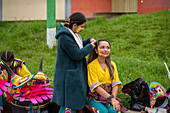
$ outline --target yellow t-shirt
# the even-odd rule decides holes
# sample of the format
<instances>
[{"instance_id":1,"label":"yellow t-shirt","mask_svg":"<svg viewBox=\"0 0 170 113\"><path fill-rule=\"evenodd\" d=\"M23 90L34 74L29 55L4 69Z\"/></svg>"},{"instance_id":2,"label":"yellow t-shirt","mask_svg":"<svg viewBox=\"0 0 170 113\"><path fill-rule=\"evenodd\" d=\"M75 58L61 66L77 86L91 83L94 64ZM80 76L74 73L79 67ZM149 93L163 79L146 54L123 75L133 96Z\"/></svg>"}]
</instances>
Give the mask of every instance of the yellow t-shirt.
<instances>
[{"instance_id":1,"label":"yellow t-shirt","mask_svg":"<svg viewBox=\"0 0 170 113\"><path fill-rule=\"evenodd\" d=\"M106 67L105 72L102 68L97 59L94 60L90 63L88 65L88 84L90 88L90 90L92 93L96 91L94 89L99 86L103 84L111 84L113 88L116 85L118 85L120 88L122 84L120 80L119 80L117 68L115 63L113 62L111 62L114 68L114 78L115 79L111 80L109 70L106 64Z\"/></svg>"}]
</instances>

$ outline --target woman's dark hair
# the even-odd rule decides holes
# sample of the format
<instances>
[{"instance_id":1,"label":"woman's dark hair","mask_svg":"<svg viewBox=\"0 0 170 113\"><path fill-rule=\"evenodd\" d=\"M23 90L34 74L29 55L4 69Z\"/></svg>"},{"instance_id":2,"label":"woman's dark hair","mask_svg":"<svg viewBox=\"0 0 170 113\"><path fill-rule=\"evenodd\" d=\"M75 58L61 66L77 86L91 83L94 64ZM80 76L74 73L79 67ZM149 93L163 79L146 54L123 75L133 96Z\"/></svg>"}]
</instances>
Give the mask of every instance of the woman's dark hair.
<instances>
[{"instance_id":1,"label":"woman's dark hair","mask_svg":"<svg viewBox=\"0 0 170 113\"><path fill-rule=\"evenodd\" d=\"M85 16L80 12L76 12L74 13L68 18L67 18L65 23L64 26L70 28L71 29L74 23L75 24L80 25L86 22L87 20Z\"/></svg>"},{"instance_id":2,"label":"woman's dark hair","mask_svg":"<svg viewBox=\"0 0 170 113\"><path fill-rule=\"evenodd\" d=\"M97 50L98 47L101 41L105 41L109 43L110 47L111 47L111 46L108 40L104 39L100 39L102 40L98 40L95 44L96 46L95 47L89 55L88 58L88 64L98 57L98 55L95 50ZM105 62L108 67L111 79L113 80L114 76L114 68L112 64L111 63L111 59L109 54L108 58L107 56Z\"/></svg>"},{"instance_id":3,"label":"woman's dark hair","mask_svg":"<svg viewBox=\"0 0 170 113\"><path fill-rule=\"evenodd\" d=\"M14 59L14 57L13 52L9 51L5 51L1 53L1 60L3 60L5 62L13 61Z\"/></svg>"}]
</instances>

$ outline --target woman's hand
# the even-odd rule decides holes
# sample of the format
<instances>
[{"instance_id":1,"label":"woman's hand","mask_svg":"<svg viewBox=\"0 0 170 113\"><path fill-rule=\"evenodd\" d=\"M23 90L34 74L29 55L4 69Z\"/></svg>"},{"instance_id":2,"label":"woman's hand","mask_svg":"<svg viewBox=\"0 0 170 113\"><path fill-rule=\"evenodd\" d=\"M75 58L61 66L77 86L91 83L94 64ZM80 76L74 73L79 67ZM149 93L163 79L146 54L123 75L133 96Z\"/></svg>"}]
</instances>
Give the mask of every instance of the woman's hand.
<instances>
[{"instance_id":1,"label":"woman's hand","mask_svg":"<svg viewBox=\"0 0 170 113\"><path fill-rule=\"evenodd\" d=\"M96 45L95 46L96 40L93 38L91 38L90 41L93 47L93 49Z\"/></svg>"},{"instance_id":2,"label":"woman's hand","mask_svg":"<svg viewBox=\"0 0 170 113\"><path fill-rule=\"evenodd\" d=\"M96 41L95 42L97 41L93 38L92 39L91 37L90 42Z\"/></svg>"},{"instance_id":3,"label":"woman's hand","mask_svg":"<svg viewBox=\"0 0 170 113\"><path fill-rule=\"evenodd\" d=\"M120 111L120 106L119 101L114 98L111 99L111 103L113 106L114 111L116 109L118 111Z\"/></svg>"}]
</instances>

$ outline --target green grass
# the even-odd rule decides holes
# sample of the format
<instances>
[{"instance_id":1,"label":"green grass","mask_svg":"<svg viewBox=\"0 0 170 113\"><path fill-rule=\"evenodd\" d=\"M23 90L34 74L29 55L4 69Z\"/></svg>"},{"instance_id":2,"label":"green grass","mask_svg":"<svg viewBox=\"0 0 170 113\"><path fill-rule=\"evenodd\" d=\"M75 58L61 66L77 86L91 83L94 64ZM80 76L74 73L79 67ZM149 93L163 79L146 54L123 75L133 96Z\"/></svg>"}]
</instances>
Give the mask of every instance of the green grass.
<instances>
[{"instance_id":1,"label":"green grass","mask_svg":"<svg viewBox=\"0 0 170 113\"><path fill-rule=\"evenodd\" d=\"M92 21L88 21L86 24L85 29L81 34L84 40L89 37L94 37L96 40L101 39L106 39L110 41L111 45L111 58L117 65L118 70L120 79L123 85L138 78L138 77L143 76L144 80L149 84L150 82L155 81L160 82L166 89L170 88L170 80L168 77L167 71L164 65L165 61L170 68L170 20L170 11L161 11L163 12L152 13L143 15L133 14L128 14L120 17L107 20L105 16L96 19ZM45 55L43 64L43 68L44 72L53 80L57 51L56 45L53 49L49 49L46 43L46 21L33 21L31 22L0 22L0 45L1 47L0 52L7 50L13 51L16 57L21 59L25 61L27 66L31 73L36 74L38 70L40 61L42 56ZM129 108L130 96L124 94L120 92L122 88L122 86L119 90L118 98L121 96L122 102L125 106ZM57 22L56 28L58 28L59 22Z\"/></svg>"}]
</instances>

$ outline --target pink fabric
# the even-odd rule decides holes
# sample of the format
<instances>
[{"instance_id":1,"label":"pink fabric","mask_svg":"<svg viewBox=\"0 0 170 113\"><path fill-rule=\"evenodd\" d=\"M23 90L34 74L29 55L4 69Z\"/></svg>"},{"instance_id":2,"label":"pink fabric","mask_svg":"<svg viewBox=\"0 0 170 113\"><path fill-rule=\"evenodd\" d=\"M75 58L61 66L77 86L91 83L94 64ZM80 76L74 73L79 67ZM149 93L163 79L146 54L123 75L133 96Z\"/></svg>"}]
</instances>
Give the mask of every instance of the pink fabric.
<instances>
[{"instance_id":1,"label":"pink fabric","mask_svg":"<svg viewBox=\"0 0 170 113\"><path fill-rule=\"evenodd\" d=\"M7 82L1 79L0 80L0 87L5 86L3 85Z\"/></svg>"},{"instance_id":2,"label":"pink fabric","mask_svg":"<svg viewBox=\"0 0 170 113\"><path fill-rule=\"evenodd\" d=\"M1 86L2 89L6 92L7 92L7 87L3 86Z\"/></svg>"},{"instance_id":3,"label":"pink fabric","mask_svg":"<svg viewBox=\"0 0 170 113\"><path fill-rule=\"evenodd\" d=\"M0 97L3 93L0 88Z\"/></svg>"},{"instance_id":4,"label":"pink fabric","mask_svg":"<svg viewBox=\"0 0 170 113\"><path fill-rule=\"evenodd\" d=\"M0 92L0 96L3 95L3 92L9 92L7 90L7 86L9 86L11 85L7 82L1 79L0 80L0 89L1 87Z\"/></svg>"},{"instance_id":5,"label":"pink fabric","mask_svg":"<svg viewBox=\"0 0 170 113\"><path fill-rule=\"evenodd\" d=\"M43 95L47 93L47 90L44 88L36 88L31 91L33 97Z\"/></svg>"},{"instance_id":6,"label":"pink fabric","mask_svg":"<svg viewBox=\"0 0 170 113\"><path fill-rule=\"evenodd\" d=\"M37 104L38 103L35 98L30 98L30 100L33 104Z\"/></svg>"},{"instance_id":7,"label":"pink fabric","mask_svg":"<svg viewBox=\"0 0 170 113\"><path fill-rule=\"evenodd\" d=\"M45 100L48 100L48 98L52 99L52 96L50 96L54 93L49 91L53 91L53 89L51 88L45 88L46 85L34 85L30 86L26 84L27 85L25 85L19 89L20 93L21 94L15 94L14 97L21 97L20 100L20 102L22 102L26 99L29 99L33 104L42 103L44 99Z\"/></svg>"},{"instance_id":8,"label":"pink fabric","mask_svg":"<svg viewBox=\"0 0 170 113\"><path fill-rule=\"evenodd\" d=\"M25 101L25 97L21 97L20 100L20 102L24 102Z\"/></svg>"},{"instance_id":9,"label":"pink fabric","mask_svg":"<svg viewBox=\"0 0 170 113\"><path fill-rule=\"evenodd\" d=\"M52 96L51 95L47 95L48 98L52 99Z\"/></svg>"},{"instance_id":10,"label":"pink fabric","mask_svg":"<svg viewBox=\"0 0 170 113\"><path fill-rule=\"evenodd\" d=\"M35 98L39 103L43 103L43 100L38 96L35 97Z\"/></svg>"},{"instance_id":11,"label":"pink fabric","mask_svg":"<svg viewBox=\"0 0 170 113\"><path fill-rule=\"evenodd\" d=\"M5 85L9 87L10 87L10 83L6 82L5 81Z\"/></svg>"},{"instance_id":12,"label":"pink fabric","mask_svg":"<svg viewBox=\"0 0 170 113\"><path fill-rule=\"evenodd\" d=\"M19 90L24 93L23 94L23 95L20 96L24 96L26 99L35 98L35 97L47 94L47 92L46 88L36 87L36 85L34 86L29 86L27 85L23 87Z\"/></svg>"},{"instance_id":13,"label":"pink fabric","mask_svg":"<svg viewBox=\"0 0 170 113\"><path fill-rule=\"evenodd\" d=\"M48 97L45 95L41 95L41 96L44 100L48 100Z\"/></svg>"}]
</instances>

